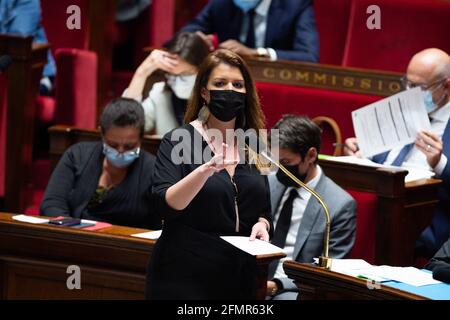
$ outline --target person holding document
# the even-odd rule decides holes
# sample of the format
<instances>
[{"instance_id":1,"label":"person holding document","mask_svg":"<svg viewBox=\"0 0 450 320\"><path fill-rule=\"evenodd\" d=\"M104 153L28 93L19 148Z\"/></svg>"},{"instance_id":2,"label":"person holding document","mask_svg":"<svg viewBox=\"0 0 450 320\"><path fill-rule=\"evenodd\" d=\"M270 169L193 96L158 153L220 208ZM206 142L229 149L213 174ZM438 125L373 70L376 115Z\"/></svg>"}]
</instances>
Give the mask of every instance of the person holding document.
<instances>
[{"instance_id":1,"label":"person holding document","mask_svg":"<svg viewBox=\"0 0 450 320\"><path fill-rule=\"evenodd\" d=\"M284 260L295 260L299 262L312 263L314 258L322 256L325 230L325 213L317 200L305 189L301 188L284 173L279 169L277 175L269 175L269 183L271 191L272 213L275 227L272 244L283 248L287 256L283 260L273 262L269 268L269 280L267 284L267 295L276 300L293 300L297 298L298 290L293 281L286 276L282 265ZM279 130L279 152L280 162L294 175L320 194L330 211L331 219L329 250L330 258L345 258L351 250L355 241L356 221L356 202L349 194L327 177L317 163L321 142L321 129L308 118L294 115L286 115L273 127Z\"/></svg>"},{"instance_id":2,"label":"person holding document","mask_svg":"<svg viewBox=\"0 0 450 320\"><path fill-rule=\"evenodd\" d=\"M417 244L417 254L424 257L431 258L442 245L450 236L450 163L448 159L450 155L450 127L449 123L450 113L450 56L442 50L432 48L423 50L413 56L408 66L406 76L404 80L406 89L421 87L424 101L431 123L430 130L419 132L414 143L393 149L388 152L376 155L372 158L373 162L397 166L418 166L435 172L438 177L444 181L439 193L439 203L434 215L432 223L428 228L424 230ZM345 141L344 154L361 156L356 138L350 138Z\"/></svg>"},{"instance_id":3,"label":"person holding document","mask_svg":"<svg viewBox=\"0 0 450 320\"><path fill-rule=\"evenodd\" d=\"M255 299L256 285L256 261L254 257L224 241L220 236L244 236L268 241L271 229L269 188L267 178L260 174L258 165L250 163L250 158L256 154L247 149L243 160L236 144L224 144L226 135L240 129L263 129L264 119L254 85L247 66L240 56L228 50L218 50L208 56L200 67L185 118L185 125L166 134L161 143L157 157L154 178L154 192L160 200L164 222L163 231L152 252L147 275L147 299ZM212 136L214 130L218 135Z\"/></svg>"}]
</instances>

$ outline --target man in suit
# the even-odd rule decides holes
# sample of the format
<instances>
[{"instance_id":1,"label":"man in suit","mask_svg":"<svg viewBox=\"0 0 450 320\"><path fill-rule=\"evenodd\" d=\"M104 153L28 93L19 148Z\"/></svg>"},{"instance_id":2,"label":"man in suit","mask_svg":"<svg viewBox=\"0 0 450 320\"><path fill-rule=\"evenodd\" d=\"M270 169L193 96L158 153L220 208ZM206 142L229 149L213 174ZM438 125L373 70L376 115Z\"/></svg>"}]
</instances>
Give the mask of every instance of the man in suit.
<instances>
[{"instance_id":1,"label":"man in suit","mask_svg":"<svg viewBox=\"0 0 450 320\"><path fill-rule=\"evenodd\" d=\"M405 81L405 88L410 89L418 86L422 88L424 102L430 118L431 127L430 131L423 131L419 132L414 143L375 156L371 159L378 163L399 166L417 166L434 171L438 178L442 179L443 183L438 194L439 202L434 214L431 225L423 231L416 245L416 254L426 258L431 258L442 245L450 236L450 164L448 160L450 153L450 56L442 50L432 48L423 50L414 55L408 66ZM358 150L356 138L348 138L345 143L344 154L361 156Z\"/></svg>"},{"instance_id":2,"label":"man in suit","mask_svg":"<svg viewBox=\"0 0 450 320\"><path fill-rule=\"evenodd\" d=\"M280 59L318 62L319 43L313 8L310 0L211 0L199 14L180 30L190 32L198 32L213 50L212 40L214 32L217 34L220 48L229 49L241 55L266 57L272 60Z\"/></svg>"},{"instance_id":3,"label":"man in suit","mask_svg":"<svg viewBox=\"0 0 450 320\"><path fill-rule=\"evenodd\" d=\"M313 259L322 255L325 232L325 213L319 202L304 189L300 187L279 169L276 175L270 175L269 179L274 227L274 235L271 243L285 249L287 257L270 265L267 295L277 300L287 300L296 299L298 292L296 287L292 280L287 277L282 267L283 261L287 259L307 263L312 263ZM317 192L328 206L331 217L331 223L329 247L329 255L333 258L345 258L351 250L355 240L356 216L356 203L351 196L327 177L317 163L321 142L321 129L308 118L294 115L286 115L273 127L279 130L279 154L280 162L295 176Z\"/></svg>"}]
</instances>

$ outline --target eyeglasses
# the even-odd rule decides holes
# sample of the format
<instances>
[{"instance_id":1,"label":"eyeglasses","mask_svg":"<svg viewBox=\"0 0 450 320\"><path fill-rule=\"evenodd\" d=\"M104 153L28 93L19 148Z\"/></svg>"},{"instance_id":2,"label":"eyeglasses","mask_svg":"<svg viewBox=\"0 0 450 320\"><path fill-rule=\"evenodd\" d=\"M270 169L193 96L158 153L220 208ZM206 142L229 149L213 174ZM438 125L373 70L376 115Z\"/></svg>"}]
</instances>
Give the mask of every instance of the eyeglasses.
<instances>
[{"instance_id":1,"label":"eyeglasses","mask_svg":"<svg viewBox=\"0 0 450 320\"><path fill-rule=\"evenodd\" d=\"M401 79L401 81L405 89L406 88L408 90L418 87L420 87L422 91L424 91L428 90L436 85L437 85L446 80L448 78L444 78L436 81L430 84L425 84L415 83L409 80L408 80L406 75L404 75Z\"/></svg>"}]
</instances>

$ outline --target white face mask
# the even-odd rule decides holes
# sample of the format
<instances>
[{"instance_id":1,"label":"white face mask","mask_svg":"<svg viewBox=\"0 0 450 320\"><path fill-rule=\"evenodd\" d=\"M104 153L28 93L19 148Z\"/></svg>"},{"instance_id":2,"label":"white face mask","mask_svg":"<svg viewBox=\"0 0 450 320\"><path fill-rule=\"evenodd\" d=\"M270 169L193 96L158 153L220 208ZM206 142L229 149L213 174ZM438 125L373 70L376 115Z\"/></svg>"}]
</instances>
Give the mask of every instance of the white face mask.
<instances>
[{"instance_id":1,"label":"white face mask","mask_svg":"<svg viewBox=\"0 0 450 320\"><path fill-rule=\"evenodd\" d=\"M184 99L185 100L189 98L195 85L196 75L194 74L195 75L177 76L171 75L167 76L167 83L171 88L176 96L180 99Z\"/></svg>"}]
</instances>

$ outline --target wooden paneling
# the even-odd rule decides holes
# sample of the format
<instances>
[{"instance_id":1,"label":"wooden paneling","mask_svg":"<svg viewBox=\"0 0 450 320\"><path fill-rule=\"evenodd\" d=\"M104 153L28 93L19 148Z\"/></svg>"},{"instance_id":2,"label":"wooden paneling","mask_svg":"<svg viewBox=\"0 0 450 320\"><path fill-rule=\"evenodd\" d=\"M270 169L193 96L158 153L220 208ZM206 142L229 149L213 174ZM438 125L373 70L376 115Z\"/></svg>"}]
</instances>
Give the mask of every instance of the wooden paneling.
<instances>
[{"instance_id":1,"label":"wooden paneling","mask_svg":"<svg viewBox=\"0 0 450 320\"><path fill-rule=\"evenodd\" d=\"M6 149L5 205L7 210L14 212L20 212L25 209L25 187L29 177L32 159L33 135L35 117L36 113L35 100L37 96L43 68L47 60L48 45L32 45L32 38L0 34L0 55L9 54L14 61L7 71L7 100Z\"/></svg>"}]
</instances>

